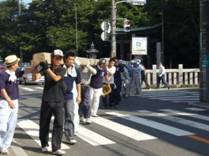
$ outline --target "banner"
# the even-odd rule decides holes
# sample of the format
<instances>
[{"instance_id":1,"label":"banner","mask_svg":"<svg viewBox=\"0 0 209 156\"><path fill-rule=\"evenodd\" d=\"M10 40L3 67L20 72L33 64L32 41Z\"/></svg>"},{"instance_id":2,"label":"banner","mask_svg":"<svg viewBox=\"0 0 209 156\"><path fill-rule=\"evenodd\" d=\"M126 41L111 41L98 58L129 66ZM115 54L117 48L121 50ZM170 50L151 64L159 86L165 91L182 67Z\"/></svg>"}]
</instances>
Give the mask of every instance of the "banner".
<instances>
[{"instance_id":1,"label":"banner","mask_svg":"<svg viewBox=\"0 0 209 156\"><path fill-rule=\"evenodd\" d=\"M132 55L147 55L147 37L132 37Z\"/></svg>"}]
</instances>

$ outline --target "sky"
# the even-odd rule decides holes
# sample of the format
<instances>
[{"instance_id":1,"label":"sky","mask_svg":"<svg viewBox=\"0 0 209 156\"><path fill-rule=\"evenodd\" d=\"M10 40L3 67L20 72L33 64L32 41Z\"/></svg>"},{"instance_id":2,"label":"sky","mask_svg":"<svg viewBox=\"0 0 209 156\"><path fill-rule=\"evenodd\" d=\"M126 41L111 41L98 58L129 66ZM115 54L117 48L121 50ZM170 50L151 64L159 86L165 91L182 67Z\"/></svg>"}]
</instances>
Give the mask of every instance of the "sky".
<instances>
[{"instance_id":1,"label":"sky","mask_svg":"<svg viewBox=\"0 0 209 156\"><path fill-rule=\"evenodd\" d=\"M27 4L33 1L31 0L23 0L21 1L25 4Z\"/></svg>"},{"instance_id":2,"label":"sky","mask_svg":"<svg viewBox=\"0 0 209 156\"><path fill-rule=\"evenodd\" d=\"M23 0L21 1L25 4L27 4L33 1L31 0ZM3 1L7 1L5 0L0 0L0 2Z\"/></svg>"}]
</instances>

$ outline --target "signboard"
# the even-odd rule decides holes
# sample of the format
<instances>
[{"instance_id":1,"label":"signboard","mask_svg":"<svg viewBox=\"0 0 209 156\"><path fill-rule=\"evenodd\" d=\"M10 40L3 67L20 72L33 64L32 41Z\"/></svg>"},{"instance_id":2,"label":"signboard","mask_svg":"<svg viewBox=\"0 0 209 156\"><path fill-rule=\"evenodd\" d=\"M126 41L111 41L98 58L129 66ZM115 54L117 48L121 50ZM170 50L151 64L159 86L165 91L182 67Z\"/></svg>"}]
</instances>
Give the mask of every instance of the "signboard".
<instances>
[{"instance_id":1,"label":"signboard","mask_svg":"<svg viewBox=\"0 0 209 156\"><path fill-rule=\"evenodd\" d=\"M147 55L147 37L132 37L132 55Z\"/></svg>"},{"instance_id":2,"label":"signboard","mask_svg":"<svg viewBox=\"0 0 209 156\"><path fill-rule=\"evenodd\" d=\"M133 4L131 5L141 5L142 6L146 4L146 0L129 0L130 2L131 3Z\"/></svg>"}]
</instances>

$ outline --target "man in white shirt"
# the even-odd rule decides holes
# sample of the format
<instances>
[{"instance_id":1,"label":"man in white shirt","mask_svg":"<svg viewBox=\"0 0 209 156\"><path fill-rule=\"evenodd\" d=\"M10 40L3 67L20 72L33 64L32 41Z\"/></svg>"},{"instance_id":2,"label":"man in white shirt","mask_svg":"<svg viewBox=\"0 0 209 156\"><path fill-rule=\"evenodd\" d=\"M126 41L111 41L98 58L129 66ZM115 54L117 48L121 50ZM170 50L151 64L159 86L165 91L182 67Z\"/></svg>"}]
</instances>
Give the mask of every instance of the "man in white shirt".
<instances>
[{"instance_id":1,"label":"man in white shirt","mask_svg":"<svg viewBox=\"0 0 209 156\"><path fill-rule=\"evenodd\" d=\"M166 88L167 86L168 90L170 88L168 84L165 79L166 73L165 67L161 64L163 63L160 63L159 67L159 71L157 79L157 88L161 87L160 86L161 79L162 81L162 82Z\"/></svg>"}]
</instances>

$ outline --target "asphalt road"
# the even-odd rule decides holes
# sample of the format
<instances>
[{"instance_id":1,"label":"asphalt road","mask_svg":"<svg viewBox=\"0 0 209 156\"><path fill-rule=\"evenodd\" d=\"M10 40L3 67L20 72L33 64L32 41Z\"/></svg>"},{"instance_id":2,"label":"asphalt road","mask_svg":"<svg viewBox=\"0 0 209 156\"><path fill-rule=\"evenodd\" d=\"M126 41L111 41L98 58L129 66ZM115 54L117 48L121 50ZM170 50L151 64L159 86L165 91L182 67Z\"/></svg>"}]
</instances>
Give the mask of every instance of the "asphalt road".
<instances>
[{"instance_id":1,"label":"asphalt road","mask_svg":"<svg viewBox=\"0 0 209 156\"><path fill-rule=\"evenodd\" d=\"M123 99L122 103L117 108L111 109L104 109L100 108L99 113L99 117L92 118L93 123L89 125L81 125L76 138L78 142L76 145L71 145L65 144L64 137L62 147L69 156L97 156L101 155L108 156L209 156L209 109L192 105L190 104L198 103L198 92L195 90L159 90L149 91L143 91L140 96L134 96ZM24 86L20 86L21 96L19 111L19 118L13 144L10 150L10 155L15 156L31 156L46 155L41 152L38 136L39 122L39 115L42 92L42 87L35 85L28 85Z\"/></svg>"}]
</instances>

